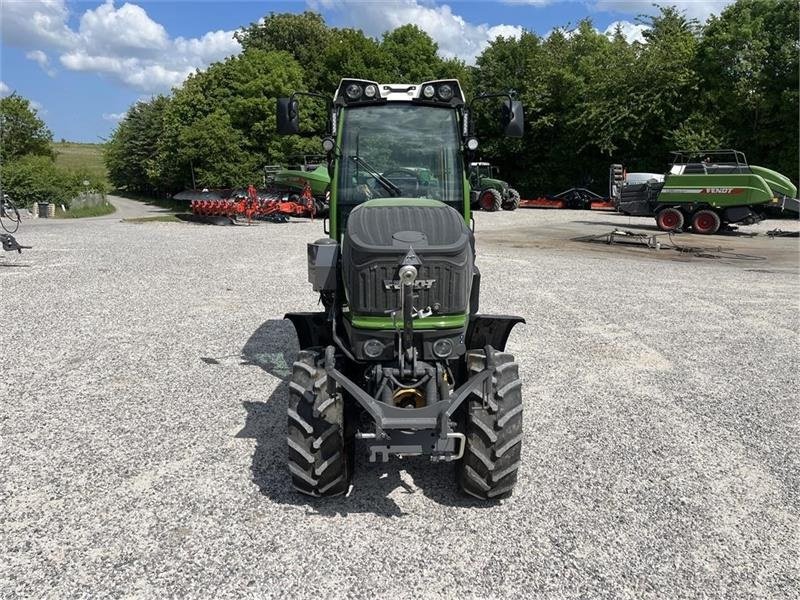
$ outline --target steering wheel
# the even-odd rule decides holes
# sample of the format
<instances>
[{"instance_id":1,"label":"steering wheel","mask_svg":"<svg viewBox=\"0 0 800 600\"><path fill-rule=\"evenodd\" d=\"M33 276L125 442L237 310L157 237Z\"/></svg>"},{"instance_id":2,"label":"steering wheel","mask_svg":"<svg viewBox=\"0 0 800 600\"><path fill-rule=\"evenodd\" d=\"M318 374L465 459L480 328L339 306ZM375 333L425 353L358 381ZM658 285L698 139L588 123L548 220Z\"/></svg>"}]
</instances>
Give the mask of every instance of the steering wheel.
<instances>
[{"instance_id":1,"label":"steering wheel","mask_svg":"<svg viewBox=\"0 0 800 600\"><path fill-rule=\"evenodd\" d=\"M410 178L413 179L414 183L413 196L415 197L419 195L420 185L419 177L417 172L410 168L400 167L382 173L383 177L389 180L403 190L405 196L406 192L405 185L402 184ZM399 181L395 181L391 175L400 175Z\"/></svg>"}]
</instances>

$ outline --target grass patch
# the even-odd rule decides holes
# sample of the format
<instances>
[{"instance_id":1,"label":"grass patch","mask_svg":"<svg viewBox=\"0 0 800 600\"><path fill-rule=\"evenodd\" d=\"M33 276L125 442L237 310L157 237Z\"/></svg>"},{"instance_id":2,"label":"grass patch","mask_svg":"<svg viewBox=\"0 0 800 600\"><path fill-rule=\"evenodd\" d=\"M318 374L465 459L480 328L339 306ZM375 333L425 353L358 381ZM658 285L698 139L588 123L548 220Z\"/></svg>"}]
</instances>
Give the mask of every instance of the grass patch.
<instances>
[{"instance_id":1,"label":"grass patch","mask_svg":"<svg viewBox=\"0 0 800 600\"><path fill-rule=\"evenodd\" d=\"M172 222L179 223L184 222L175 215L171 214L169 215L163 215L144 217L129 218L123 219L123 222L132 223L166 222Z\"/></svg>"},{"instance_id":2,"label":"grass patch","mask_svg":"<svg viewBox=\"0 0 800 600\"><path fill-rule=\"evenodd\" d=\"M103 145L99 144L68 142L57 142L52 145L55 156L55 162L57 167L73 170L85 170L108 183L108 175L103 156Z\"/></svg>"},{"instance_id":3,"label":"grass patch","mask_svg":"<svg viewBox=\"0 0 800 600\"><path fill-rule=\"evenodd\" d=\"M55 216L58 218L70 219L103 216L114 213L116 209L110 202L104 202L106 203L90 206L83 206L74 208L65 212L57 208Z\"/></svg>"}]
</instances>

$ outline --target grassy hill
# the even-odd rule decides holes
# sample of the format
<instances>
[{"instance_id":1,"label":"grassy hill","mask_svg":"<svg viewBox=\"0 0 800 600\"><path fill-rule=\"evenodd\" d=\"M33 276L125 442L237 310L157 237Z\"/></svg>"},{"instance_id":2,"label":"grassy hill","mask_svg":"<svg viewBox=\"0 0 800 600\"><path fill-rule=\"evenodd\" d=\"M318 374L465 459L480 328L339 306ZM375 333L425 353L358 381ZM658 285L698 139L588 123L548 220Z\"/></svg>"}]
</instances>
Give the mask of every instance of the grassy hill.
<instances>
[{"instance_id":1,"label":"grassy hill","mask_svg":"<svg viewBox=\"0 0 800 600\"><path fill-rule=\"evenodd\" d=\"M103 159L102 150L103 146L100 144L68 142L61 142L57 143L53 143L53 149L56 155L55 161L57 166L65 168L74 169L84 168L93 174L99 176L108 181L106 168Z\"/></svg>"}]
</instances>

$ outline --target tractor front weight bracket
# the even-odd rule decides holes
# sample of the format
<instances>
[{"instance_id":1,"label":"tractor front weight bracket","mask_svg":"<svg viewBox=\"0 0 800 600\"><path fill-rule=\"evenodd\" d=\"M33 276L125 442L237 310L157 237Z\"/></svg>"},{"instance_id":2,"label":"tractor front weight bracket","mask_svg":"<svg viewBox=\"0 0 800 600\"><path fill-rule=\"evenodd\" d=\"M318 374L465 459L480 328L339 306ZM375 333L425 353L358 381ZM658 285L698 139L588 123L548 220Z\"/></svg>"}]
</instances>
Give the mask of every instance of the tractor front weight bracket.
<instances>
[{"instance_id":1,"label":"tractor front weight bracket","mask_svg":"<svg viewBox=\"0 0 800 600\"><path fill-rule=\"evenodd\" d=\"M357 434L359 438L366 440L370 448L370 462L380 458L385 462L390 454L409 455L431 454L431 461L447 461L459 459L464 452L464 434L452 431L451 418L464 401L474 392L484 397L486 383L492 379L493 369L489 368L475 374L451 394L449 399L418 408L403 408L387 404L369 394L336 368L335 346L329 345L325 351L325 373L345 390L374 419L375 431Z\"/></svg>"}]
</instances>

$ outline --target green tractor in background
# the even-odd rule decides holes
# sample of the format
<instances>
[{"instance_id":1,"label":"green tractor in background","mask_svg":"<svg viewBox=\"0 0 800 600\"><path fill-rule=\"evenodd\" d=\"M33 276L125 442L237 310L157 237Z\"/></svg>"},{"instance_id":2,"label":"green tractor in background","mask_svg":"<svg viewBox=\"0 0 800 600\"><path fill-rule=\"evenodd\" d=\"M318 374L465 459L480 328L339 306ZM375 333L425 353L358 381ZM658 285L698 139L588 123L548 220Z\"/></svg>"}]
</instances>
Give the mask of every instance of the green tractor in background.
<instances>
[{"instance_id":1,"label":"green tractor in background","mask_svg":"<svg viewBox=\"0 0 800 600\"><path fill-rule=\"evenodd\" d=\"M493 212L501 209L506 210L515 210L519 207L520 197L519 193L506 182L497 178L499 169L487 162L470 162L469 167L469 182L471 189L471 203L473 208Z\"/></svg>"},{"instance_id":2,"label":"green tractor in background","mask_svg":"<svg viewBox=\"0 0 800 600\"><path fill-rule=\"evenodd\" d=\"M456 79L406 84L384 84L356 79L343 79L333 98L301 91L277 101L277 121L280 134L299 134L299 95L326 102L328 122L323 141L331 177L328 236L308 245L308 279L321 301L322 311L286 314L297 332L300 349L289 384L288 423L288 465L294 487L311 496L332 496L347 493L353 473L355 439L366 445L370 462L387 461L390 456L427 455L434 462L454 462L462 491L488 501L512 494L521 460L522 424L521 382L515 358L503 350L512 328L524 320L519 317L478 313L480 273L475 263L474 235L470 228L470 197L466 173L468 157L477 149L471 110ZM506 136L521 137L523 129L522 105L506 94L484 94L471 101L500 100L500 122Z\"/></svg>"}]
</instances>

